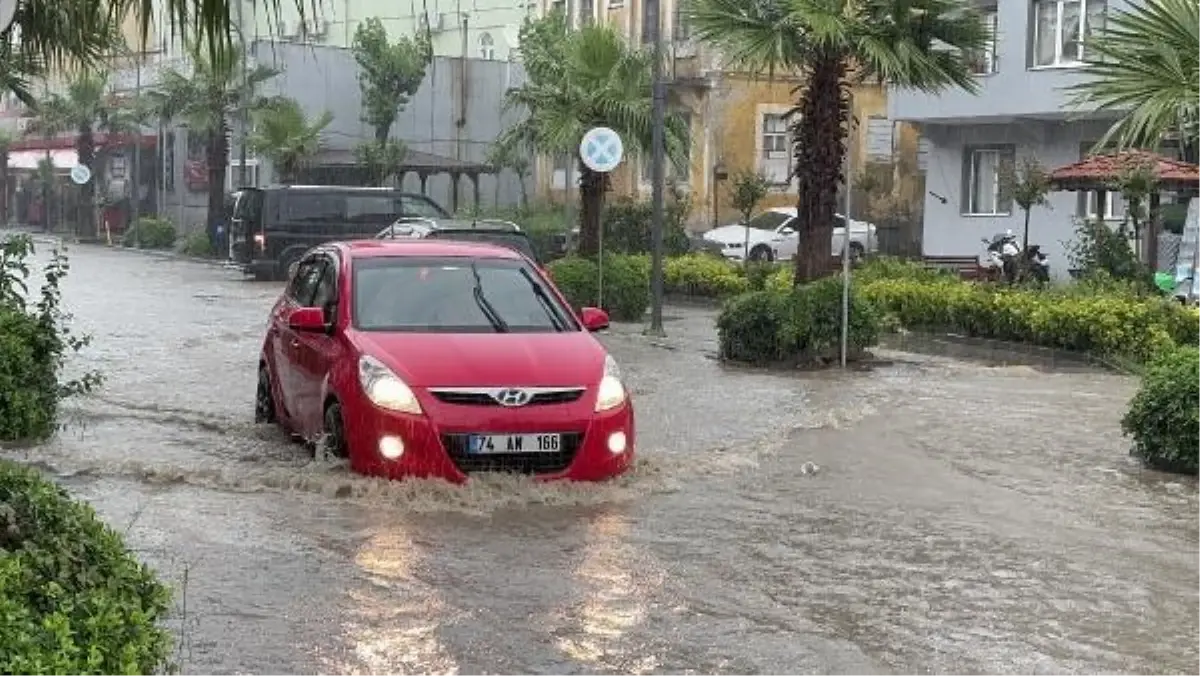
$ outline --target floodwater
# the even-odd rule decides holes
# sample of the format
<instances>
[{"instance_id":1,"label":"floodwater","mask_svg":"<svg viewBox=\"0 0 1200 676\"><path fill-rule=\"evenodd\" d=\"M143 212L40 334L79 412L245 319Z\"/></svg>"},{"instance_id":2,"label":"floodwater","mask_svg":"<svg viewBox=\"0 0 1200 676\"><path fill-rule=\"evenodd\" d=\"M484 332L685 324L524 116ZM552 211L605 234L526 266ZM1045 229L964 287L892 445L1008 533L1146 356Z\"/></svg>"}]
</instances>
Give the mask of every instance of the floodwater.
<instances>
[{"instance_id":1,"label":"floodwater","mask_svg":"<svg viewBox=\"0 0 1200 676\"><path fill-rule=\"evenodd\" d=\"M268 309L279 290L216 267L98 248L76 247L66 294L78 327L96 338L78 365L102 370L108 380L101 393L68 405L68 428L49 444L2 454L43 467L93 504L178 591L172 625L179 637L179 664L188 673L891 673L1197 673L1198 651L1197 481L1143 470L1130 460L1118 424L1136 382L1115 374L881 351L890 362L869 371L787 375L722 367L715 362L711 311L668 308L667 341L648 341L636 327L618 327L603 338L632 383L638 408L640 462L632 474L605 485L541 485L519 478L484 477L462 488L430 481L391 483L354 476L252 421L256 358Z\"/></svg>"}]
</instances>

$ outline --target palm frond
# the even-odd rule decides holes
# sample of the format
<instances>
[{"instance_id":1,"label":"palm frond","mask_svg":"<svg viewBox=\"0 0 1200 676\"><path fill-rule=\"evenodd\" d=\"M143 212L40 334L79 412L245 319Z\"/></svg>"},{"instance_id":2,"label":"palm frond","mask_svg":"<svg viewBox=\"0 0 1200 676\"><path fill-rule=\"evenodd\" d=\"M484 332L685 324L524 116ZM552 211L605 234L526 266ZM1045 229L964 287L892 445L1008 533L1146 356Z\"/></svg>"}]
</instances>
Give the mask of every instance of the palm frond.
<instances>
[{"instance_id":1,"label":"palm frond","mask_svg":"<svg viewBox=\"0 0 1200 676\"><path fill-rule=\"evenodd\" d=\"M1166 133L1179 132L1191 143L1200 137L1200 5L1194 0L1146 0L1141 4L1109 15L1103 27L1085 42L1086 64L1082 71L1086 79L1070 88L1071 106L1086 110L1115 111L1121 116L1110 128L1100 142L1101 147L1158 147Z\"/></svg>"}]
</instances>

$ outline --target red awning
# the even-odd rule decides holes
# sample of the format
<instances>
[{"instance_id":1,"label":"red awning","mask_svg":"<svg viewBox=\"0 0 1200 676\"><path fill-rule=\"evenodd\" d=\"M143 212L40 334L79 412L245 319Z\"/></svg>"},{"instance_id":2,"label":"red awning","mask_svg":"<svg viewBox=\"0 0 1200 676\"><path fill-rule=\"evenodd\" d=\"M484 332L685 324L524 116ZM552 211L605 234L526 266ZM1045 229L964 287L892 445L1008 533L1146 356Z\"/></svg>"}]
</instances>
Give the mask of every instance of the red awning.
<instances>
[{"instance_id":1,"label":"red awning","mask_svg":"<svg viewBox=\"0 0 1200 676\"><path fill-rule=\"evenodd\" d=\"M32 135L22 139L13 141L10 145L10 150L22 150L75 149L77 134L72 134L47 139ZM138 136L130 134L109 135L104 133L97 133L93 135L96 146L117 145L131 145L137 142ZM145 147L156 147L158 138L152 134L142 134L140 138L140 146Z\"/></svg>"},{"instance_id":2,"label":"red awning","mask_svg":"<svg viewBox=\"0 0 1200 676\"><path fill-rule=\"evenodd\" d=\"M1076 163L1055 169L1050 175L1051 183L1055 188L1067 190L1080 190L1099 189L1119 179L1122 173L1131 167L1148 166L1154 170L1159 182L1163 187L1175 189L1195 189L1200 183L1200 167L1147 151L1135 150L1116 153L1090 156Z\"/></svg>"}]
</instances>

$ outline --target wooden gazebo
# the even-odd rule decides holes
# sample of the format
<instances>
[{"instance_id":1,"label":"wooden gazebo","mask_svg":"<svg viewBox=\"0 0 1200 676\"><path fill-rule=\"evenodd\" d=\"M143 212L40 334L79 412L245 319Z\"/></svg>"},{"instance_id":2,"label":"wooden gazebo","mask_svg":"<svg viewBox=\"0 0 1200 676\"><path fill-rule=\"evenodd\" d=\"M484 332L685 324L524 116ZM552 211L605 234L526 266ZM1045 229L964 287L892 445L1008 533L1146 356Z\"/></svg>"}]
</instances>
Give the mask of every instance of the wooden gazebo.
<instances>
[{"instance_id":1,"label":"wooden gazebo","mask_svg":"<svg viewBox=\"0 0 1200 676\"><path fill-rule=\"evenodd\" d=\"M496 168L483 163L464 160L408 149L396 178L401 185L408 174L414 173L419 177L421 194L425 194L427 181L431 175L449 174L452 185L450 211L459 211L461 179L465 177L470 180L475 205L480 203L480 175L496 173ZM366 167L357 160L352 149L327 149L322 151L299 171L299 182L338 185L368 185L369 177Z\"/></svg>"},{"instance_id":2,"label":"wooden gazebo","mask_svg":"<svg viewBox=\"0 0 1200 676\"><path fill-rule=\"evenodd\" d=\"M1200 190L1200 167L1155 153L1141 150L1130 150L1114 153L1092 155L1078 162L1053 170L1050 175L1051 186L1054 190L1077 192L1098 192L1097 212L1104 213L1109 191L1113 192L1123 174L1132 168L1147 167L1155 174L1159 190L1151 192L1148 200L1149 214L1142 254L1152 269L1157 269L1157 243L1160 220L1160 189L1195 197Z\"/></svg>"}]
</instances>

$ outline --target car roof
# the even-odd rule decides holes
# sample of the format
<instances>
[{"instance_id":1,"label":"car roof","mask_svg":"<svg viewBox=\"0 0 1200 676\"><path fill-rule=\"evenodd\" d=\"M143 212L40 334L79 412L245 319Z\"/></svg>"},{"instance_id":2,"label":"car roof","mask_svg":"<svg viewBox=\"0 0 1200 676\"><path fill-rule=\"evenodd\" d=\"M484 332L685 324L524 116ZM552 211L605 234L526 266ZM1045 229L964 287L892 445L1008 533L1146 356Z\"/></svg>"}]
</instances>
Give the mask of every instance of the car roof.
<instances>
[{"instance_id":1,"label":"car roof","mask_svg":"<svg viewBox=\"0 0 1200 676\"><path fill-rule=\"evenodd\" d=\"M505 246L480 242L470 242L453 240L420 238L418 239L375 239L341 242L334 244L347 253L351 259L364 258L397 257L451 257L523 259L522 255Z\"/></svg>"}]
</instances>

